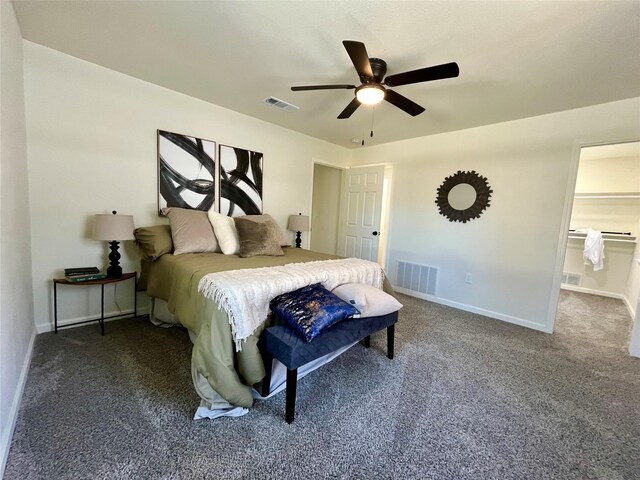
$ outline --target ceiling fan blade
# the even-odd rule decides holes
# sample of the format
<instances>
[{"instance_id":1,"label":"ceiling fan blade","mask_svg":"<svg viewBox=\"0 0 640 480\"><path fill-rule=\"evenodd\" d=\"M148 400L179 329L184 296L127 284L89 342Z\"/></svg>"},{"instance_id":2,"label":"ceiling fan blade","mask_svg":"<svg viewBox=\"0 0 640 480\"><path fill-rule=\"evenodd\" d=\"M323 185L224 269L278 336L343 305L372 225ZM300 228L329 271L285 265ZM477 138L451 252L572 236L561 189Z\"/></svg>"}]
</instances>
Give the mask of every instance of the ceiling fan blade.
<instances>
[{"instance_id":1,"label":"ceiling fan blade","mask_svg":"<svg viewBox=\"0 0 640 480\"><path fill-rule=\"evenodd\" d=\"M349 55L356 70L360 77L373 78L373 73L367 52L364 43L355 41L345 40L343 44Z\"/></svg>"},{"instance_id":2,"label":"ceiling fan blade","mask_svg":"<svg viewBox=\"0 0 640 480\"><path fill-rule=\"evenodd\" d=\"M354 98L343 111L339 114L338 119L345 119L350 117L361 104L360 103L357 99L358 98Z\"/></svg>"},{"instance_id":3,"label":"ceiling fan blade","mask_svg":"<svg viewBox=\"0 0 640 480\"><path fill-rule=\"evenodd\" d=\"M426 109L419 105L400 94L394 91L390 90L386 90L385 95L385 100L399 108L409 114L409 115L416 116L424 112Z\"/></svg>"},{"instance_id":4,"label":"ceiling fan blade","mask_svg":"<svg viewBox=\"0 0 640 480\"><path fill-rule=\"evenodd\" d=\"M291 91L298 91L317 90L340 89L352 89L356 88L355 85L316 85L312 86L295 86L291 87Z\"/></svg>"},{"instance_id":5,"label":"ceiling fan blade","mask_svg":"<svg viewBox=\"0 0 640 480\"><path fill-rule=\"evenodd\" d=\"M389 76L385 79L384 84L392 87L429 81L455 77L459 76L459 68L456 62L449 63L401 73Z\"/></svg>"}]
</instances>

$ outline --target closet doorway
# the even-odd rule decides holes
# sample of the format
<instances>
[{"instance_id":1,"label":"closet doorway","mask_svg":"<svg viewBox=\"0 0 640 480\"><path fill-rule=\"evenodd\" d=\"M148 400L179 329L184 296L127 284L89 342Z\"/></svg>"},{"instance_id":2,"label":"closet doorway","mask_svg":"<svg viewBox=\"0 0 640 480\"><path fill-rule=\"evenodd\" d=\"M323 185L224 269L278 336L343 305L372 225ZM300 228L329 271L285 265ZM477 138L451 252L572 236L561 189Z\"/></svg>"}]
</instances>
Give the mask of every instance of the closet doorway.
<instances>
[{"instance_id":1,"label":"closet doorway","mask_svg":"<svg viewBox=\"0 0 640 480\"><path fill-rule=\"evenodd\" d=\"M314 162L310 242L310 250L330 254L337 254L341 196L344 170L340 168Z\"/></svg>"},{"instance_id":2,"label":"closet doorway","mask_svg":"<svg viewBox=\"0 0 640 480\"><path fill-rule=\"evenodd\" d=\"M632 327L636 318L640 293L640 141L581 147L580 152L563 271L555 324L556 332L571 335L602 346L629 348Z\"/></svg>"}]
</instances>

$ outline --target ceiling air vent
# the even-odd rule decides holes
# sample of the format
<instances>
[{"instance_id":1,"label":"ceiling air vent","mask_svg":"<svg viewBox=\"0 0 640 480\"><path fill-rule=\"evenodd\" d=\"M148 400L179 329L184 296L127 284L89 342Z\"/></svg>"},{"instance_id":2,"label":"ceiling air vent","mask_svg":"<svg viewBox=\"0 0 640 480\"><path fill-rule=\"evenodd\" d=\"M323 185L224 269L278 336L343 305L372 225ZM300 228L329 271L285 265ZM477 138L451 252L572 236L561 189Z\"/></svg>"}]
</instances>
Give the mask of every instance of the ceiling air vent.
<instances>
[{"instance_id":1,"label":"ceiling air vent","mask_svg":"<svg viewBox=\"0 0 640 480\"><path fill-rule=\"evenodd\" d=\"M265 98L264 102L269 105L280 109L290 111L299 110L299 107L272 96Z\"/></svg>"}]
</instances>

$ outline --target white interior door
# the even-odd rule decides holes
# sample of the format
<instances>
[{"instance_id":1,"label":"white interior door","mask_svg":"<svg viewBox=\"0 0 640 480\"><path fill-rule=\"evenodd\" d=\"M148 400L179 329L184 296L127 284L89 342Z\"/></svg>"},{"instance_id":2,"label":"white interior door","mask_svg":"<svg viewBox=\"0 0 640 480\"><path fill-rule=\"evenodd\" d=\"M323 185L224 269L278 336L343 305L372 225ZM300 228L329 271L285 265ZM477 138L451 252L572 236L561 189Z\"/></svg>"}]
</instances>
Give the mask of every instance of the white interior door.
<instances>
[{"instance_id":1,"label":"white interior door","mask_svg":"<svg viewBox=\"0 0 640 480\"><path fill-rule=\"evenodd\" d=\"M341 235L339 246L339 254L348 257L355 257L378 262L378 250L379 246L384 178L384 166L354 168L347 170L345 177L343 209Z\"/></svg>"}]
</instances>

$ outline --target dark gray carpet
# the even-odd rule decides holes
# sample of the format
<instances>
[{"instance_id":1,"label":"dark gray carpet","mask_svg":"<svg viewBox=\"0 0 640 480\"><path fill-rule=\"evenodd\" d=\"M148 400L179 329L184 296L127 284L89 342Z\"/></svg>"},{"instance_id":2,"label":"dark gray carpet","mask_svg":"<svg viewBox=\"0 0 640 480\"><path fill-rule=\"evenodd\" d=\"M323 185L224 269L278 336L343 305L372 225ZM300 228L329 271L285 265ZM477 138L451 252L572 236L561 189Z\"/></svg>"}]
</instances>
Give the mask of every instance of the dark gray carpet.
<instances>
[{"instance_id":1,"label":"dark gray carpet","mask_svg":"<svg viewBox=\"0 0 640 480\"><path fill-rule=\"evenodd\" d=\"M193 478L230 479L410 478L433 479L638 479L640 474L640 360L629 357L626 351L631 323L621 301L564 292L556 333L552 336L404 296L400 323L397 327L396 359L390 362L384 354L385 334L375 336L370 350L357 346L299 383L296 421L288 426L284 421L284 393L259 403L243 418L192 421L198 399L192 388L189 366L190 343L184 329L159 329L144 321L130 319L107 323L107 335L102 339L94 325L39 336L6 470L5 479Z\"/></svg>"}]
</instances>

